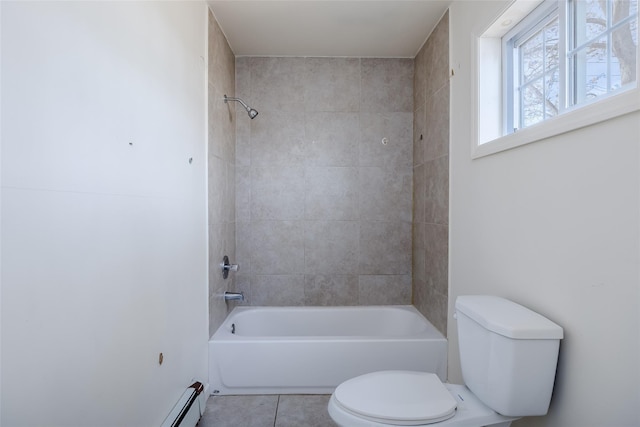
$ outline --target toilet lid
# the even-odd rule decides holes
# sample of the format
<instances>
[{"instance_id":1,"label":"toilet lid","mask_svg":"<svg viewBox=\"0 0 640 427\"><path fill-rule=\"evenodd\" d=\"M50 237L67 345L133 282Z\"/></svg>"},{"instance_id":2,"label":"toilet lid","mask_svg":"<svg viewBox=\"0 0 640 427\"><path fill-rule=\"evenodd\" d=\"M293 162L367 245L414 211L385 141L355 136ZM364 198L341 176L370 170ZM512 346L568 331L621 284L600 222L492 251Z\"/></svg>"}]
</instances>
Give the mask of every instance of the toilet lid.
<instances>
[{"instance_id":1,"label":"toilet lid","mask_svg":"<svg viewBox=\"0 0 640 427\"><path fill-rule=\"evenodd\" d=\"M436 375L431 373L408 371L380 371L353 378L343 383L337 387L334 393L335 400L346 410L356 415L373 421L398 425L408 425L429 424L445 420L453 416L457 405L456 401Z\"/></svg>"}]
</instances>

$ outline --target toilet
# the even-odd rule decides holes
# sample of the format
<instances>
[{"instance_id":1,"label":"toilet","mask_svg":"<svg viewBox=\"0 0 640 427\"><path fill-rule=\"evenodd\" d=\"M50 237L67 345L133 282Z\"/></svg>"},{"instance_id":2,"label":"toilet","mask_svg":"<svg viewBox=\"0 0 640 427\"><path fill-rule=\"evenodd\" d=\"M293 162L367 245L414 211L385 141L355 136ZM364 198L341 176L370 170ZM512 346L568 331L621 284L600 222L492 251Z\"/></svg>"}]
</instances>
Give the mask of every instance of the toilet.
<instances>
[{"instance_id":1,"label":"toilet","mask_svg":"<svg viewBox=\"0 0 640 427\"><path fill-rule=\"evenodd\" d=\"M383 371L368 373L345 381L336 388L329 401L328 410L332 419L341 427L417 426L478 427L486 426L507 427L515 420L522 417L547 414L554 383L560 341L563 337L563 329L548 319L514 302L496 296L461 296L456 299L454 316L457 320L460 358L464 385L442 383L436 374L412 371Z\"/></svg>"}]
</instances>

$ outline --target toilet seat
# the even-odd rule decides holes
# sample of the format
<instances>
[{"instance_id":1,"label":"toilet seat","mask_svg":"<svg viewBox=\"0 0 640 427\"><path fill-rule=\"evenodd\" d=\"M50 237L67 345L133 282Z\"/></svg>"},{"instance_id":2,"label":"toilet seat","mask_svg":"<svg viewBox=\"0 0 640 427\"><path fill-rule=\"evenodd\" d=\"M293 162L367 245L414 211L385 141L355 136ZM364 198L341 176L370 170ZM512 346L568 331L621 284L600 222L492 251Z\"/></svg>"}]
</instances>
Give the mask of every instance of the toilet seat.
<instances>
[{"instance_id":1,"label":"toilet seat","mask_svg":"<svg viewBox=\"0 0 640 427\"><path fill-rule=\"evenodd\" d=\"M457 402L437 376L431 373L408 371L380 371L359 376L346 381L338 386L334 393L334 399L338 406L347 412L364 419L375 422L396 425L422 425L436 423L451 418L456 412Z\"/></svg>"}]
</instances>

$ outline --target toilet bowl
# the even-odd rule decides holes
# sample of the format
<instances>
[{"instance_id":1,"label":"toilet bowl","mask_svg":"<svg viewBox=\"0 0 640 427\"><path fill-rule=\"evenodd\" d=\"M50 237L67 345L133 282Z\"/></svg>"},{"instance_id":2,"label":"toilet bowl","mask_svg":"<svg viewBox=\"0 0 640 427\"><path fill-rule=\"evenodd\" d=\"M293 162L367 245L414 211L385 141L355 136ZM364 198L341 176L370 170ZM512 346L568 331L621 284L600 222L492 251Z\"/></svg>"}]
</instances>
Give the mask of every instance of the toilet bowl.
<instances>
[{"instance_id":1,"label":"toilet bowl","mask_svg":"<svg viewBox=\"0 0 640 427\"><path fill-rule=\"evenodd\" d=\"M331 397L328 408L331 418L341 427L423 426L472 427L489 426L506 427L519 418L502 416L483 404L466 386L444 383L435 374L410 371L380 371L353 378L339 385Z\"/></svg>"},{"instance_id":2,"label":"toilet bowl","mask_svg":"<svg viewBox=\"0 0 640 427\"><path fill-rule=\"evenodd\" d=\"M507 427L516 419L526 416L543 415L547 413L552 393L558 357L559 342L563 335L562 328L544 317L514 302L494 296L461 296L456 299L454 318L458 320L458 336L462 374L465 385L443 384L435 374L411 371L384 371L368 373L348 380L338 386L332 395L328 405L329 416L341 427L421 426L474 427L492 426Z\"/></svg>"}]
</instances>

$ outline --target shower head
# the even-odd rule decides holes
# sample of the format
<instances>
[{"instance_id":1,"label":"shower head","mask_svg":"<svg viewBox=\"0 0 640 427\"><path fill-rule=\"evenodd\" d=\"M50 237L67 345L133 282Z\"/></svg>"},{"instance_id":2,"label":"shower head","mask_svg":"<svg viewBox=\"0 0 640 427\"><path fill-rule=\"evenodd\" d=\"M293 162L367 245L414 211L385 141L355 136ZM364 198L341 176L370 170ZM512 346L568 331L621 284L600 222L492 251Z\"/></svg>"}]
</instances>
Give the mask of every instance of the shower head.
<instances>
[{"instance_id":1,"label":"shower head","mask_svg":"<svg viewBox=\"0 0 640 427\"><path fill-rule=\"evenodd\" d=\"M238 102L244 107L248 114L250 118L250 119L254 119L258 114L258 111L254 109L249 107L244 101L239 98L231 97L227 97L227 95L224 95L224 102L228 104L228 101L234 101Z\"/></svg>"}]
</instances>

